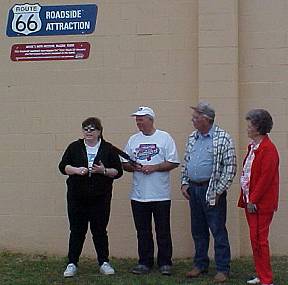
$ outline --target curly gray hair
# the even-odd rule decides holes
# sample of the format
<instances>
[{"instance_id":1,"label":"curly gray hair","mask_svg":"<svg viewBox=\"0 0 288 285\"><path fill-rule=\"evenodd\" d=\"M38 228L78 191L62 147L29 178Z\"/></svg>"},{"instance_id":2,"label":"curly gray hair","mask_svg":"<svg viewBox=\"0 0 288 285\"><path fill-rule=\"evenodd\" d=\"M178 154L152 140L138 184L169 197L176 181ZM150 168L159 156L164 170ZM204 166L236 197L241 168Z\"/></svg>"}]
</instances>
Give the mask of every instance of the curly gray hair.
<instances>
[{"instance_id":1,"label":"curly gray hair","mask_svg":"<svg viewBox=\"0 0 288 285\"><path fill-rule=\"evenodd\" d=\"M252 109L247 113L245 118L250 121L253 126L256 127L257 131L262 135L264 135L270 132L273 126L273 122L272 118L270 114L267 110L263 109Z\"/></svg>"}]
</instances>

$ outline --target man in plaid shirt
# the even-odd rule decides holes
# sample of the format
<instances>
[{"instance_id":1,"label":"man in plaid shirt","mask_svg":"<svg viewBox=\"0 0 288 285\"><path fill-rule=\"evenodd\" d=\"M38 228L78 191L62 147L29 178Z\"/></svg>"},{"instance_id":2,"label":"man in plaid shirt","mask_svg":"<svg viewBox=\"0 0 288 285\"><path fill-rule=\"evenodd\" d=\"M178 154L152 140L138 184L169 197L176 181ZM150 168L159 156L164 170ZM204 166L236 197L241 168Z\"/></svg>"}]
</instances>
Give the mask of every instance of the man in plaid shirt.
<instances>
[{"instance_id":1,"label":"man in plaid shirt","mask_svg":"<svg viewBox=\"0 0 288 285\"><path fill-rule=\"evenodd\" d=\"M200 102L196 107L191 107L193 110L192 121L196 130L189 137L187 142L181 174L181 191L184 197L189 200L191 211L191 229L195 247L194 266L192 270L185 275L190 278L195 278L208 271L209 263L208 253L210 236L209 228L213 236L214 240L215 260L217 273L214 278L214 282L221 283L227 281L230 269L230 264L231 256L226 223L227 208L226 195L236 173L236 158L235 149L230 135L224 130L214 124L215 112L207 103Z\"/></svg>"}]
</instances>

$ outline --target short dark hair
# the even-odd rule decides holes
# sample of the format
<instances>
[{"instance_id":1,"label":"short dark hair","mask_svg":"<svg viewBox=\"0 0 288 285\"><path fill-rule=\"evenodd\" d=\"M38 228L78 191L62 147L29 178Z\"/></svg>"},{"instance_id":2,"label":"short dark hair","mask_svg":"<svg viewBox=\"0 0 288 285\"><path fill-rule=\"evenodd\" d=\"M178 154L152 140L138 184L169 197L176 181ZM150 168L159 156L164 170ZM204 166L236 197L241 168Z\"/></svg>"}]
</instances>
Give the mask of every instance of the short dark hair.
<instances>
[{"instance_id":1,"label":"short dark hair","mask_svg":"<svg viewBox=\"0 0 288 285\"><path fill-rule=\"evenodd\" d=\"M254 127L256 127L256 128L260 135L264 135L270 132L273 126L273 122L272 118L270 114L267 110L263 109L251 109L246 115L246 120L249 120Z\"/></svg>"},{"instance_id":2,"label":"short dark hair","mask_svg":"<svg viewBox=\"0 0 288 285\"><path fill-rule=\"evenodd\" d=\"M90 117L86 119L82 122L82 128L89 126L92 126L99 130L100 130L100 137L102 138L103 127L101 123L101 120L99 118L95 117Z\"/></svg>"}]
</instances>

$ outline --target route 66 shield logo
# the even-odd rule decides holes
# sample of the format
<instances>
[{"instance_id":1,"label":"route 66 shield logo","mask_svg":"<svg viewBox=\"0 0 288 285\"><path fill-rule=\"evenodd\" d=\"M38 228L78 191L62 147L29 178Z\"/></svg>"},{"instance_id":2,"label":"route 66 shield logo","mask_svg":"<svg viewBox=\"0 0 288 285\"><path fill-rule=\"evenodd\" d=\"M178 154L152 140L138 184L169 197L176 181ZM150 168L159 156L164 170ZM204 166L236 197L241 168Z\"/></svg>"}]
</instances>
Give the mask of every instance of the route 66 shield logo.
<instances>
[{"instance_id":1,"label":"route 66 shield logo","mask_svg":"<svg viewBox=\"0 0 288 285\"><path fill-rule=\"evenodd\" d=\"M12 10L14 14L14 16L12 22L12 30L16 33L20 33L26 35L37 32L41 29L42 23L39 15L41 8L42 7L38 4L16 4L13 8Z\"/></svg>"}]
</instances>

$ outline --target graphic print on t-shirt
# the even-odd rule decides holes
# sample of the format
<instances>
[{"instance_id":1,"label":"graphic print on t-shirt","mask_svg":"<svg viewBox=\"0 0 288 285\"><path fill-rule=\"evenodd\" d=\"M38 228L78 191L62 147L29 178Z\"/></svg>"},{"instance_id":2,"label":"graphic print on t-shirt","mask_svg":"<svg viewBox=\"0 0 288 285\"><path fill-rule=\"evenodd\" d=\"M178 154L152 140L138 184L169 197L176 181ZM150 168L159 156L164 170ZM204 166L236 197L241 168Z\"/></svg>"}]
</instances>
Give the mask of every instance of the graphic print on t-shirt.
<instances>
[{"instance_id":1,"label":"graphic print on t-shirt","mask_svg":"<svg viewBox=\"0 0 288 285\"><path fill-rule=\"evenodd\" d=\"M88 166L90 169L93 165L94 160L96 156L96 153L87 153L88 161Z\"/></svg>"},{"instance_id":2,"label":"graphic print on t-shirt","mask_svg":"<svg viewBox=\"0 0 288 285\"><path fill-rule=\"evenodd\" d=\"M145 160L149 161L153 158L152 157L158 154L160 150L159 149L156 144L140 144L138 148L135 149L135 155L136 159L143 160L141 161Z\"/></svg>"}]
</instances>

